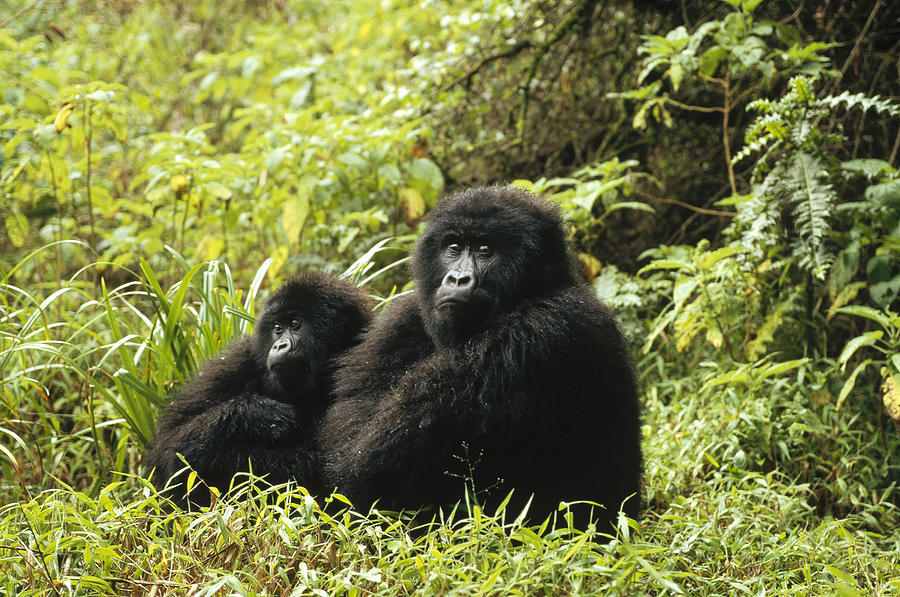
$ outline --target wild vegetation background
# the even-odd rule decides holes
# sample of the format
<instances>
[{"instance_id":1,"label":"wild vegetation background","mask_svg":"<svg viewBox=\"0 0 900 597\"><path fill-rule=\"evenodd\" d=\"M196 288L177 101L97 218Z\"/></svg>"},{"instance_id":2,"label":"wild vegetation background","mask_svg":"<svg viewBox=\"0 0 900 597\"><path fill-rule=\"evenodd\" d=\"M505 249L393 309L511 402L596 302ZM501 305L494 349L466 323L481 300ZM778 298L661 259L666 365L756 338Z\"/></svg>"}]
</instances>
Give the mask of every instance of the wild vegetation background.
<instances>
[{"instance_id":1,"label":"wild vegetation background","mask_svg":"<svg viewBox=\"0 0 900 597\"><path fill-rule=\"evenodd\" d=\"M900 176L900 9L891 0L671 0L604 2L593 0L399 0L131 2L7 0L0 3L0 337L0 586L8 594L692 594L899 594L900 580ZM573 245L599 295L617 310L632 344L643 389L646 509L639 522L622 518L617 529L523 526L517 512L482 512L469 500L426 531L388 513L322 513L326 498L293 486L234 493L203 512L172 512L142 478L141 457L164 397L232 338L252 330L254 306L278 284L304 268L346 272L386 300L409 285L403 261L430 206L443 191L494 182L519 184L558 201L569 219Z\"/></svg>"}]
</instances>

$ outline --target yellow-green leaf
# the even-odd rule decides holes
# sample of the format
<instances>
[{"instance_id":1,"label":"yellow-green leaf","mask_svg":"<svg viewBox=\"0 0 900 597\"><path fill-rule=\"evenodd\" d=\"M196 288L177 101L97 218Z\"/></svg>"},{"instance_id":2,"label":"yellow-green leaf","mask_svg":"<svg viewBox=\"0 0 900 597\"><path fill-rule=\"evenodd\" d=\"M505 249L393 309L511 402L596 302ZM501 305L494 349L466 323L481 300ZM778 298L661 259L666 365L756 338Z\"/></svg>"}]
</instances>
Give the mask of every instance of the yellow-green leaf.
<instances>
[{"instance_id":1,"label":"yellow-green leaf","mask_svg":"<svg viewBox=\"0 0 900 597\"><path fill-rule=\"evenodd\" d=\"M209 261L217 258L222 255L225 247L224 239L218 236L204 236L200 241L196 248L195 255L196 259L200 261Z\"/></svg>"},{"instance_id":2,"label":"yellow-green leaf","mask_svg":"<svg viewBox=\"0 0 900 597\"><path fill-rule=\"evenodd\" d=\"M8 237L14 246L21 247L24 245L29 233L29 226L27 218L22 214L17 211L14 211L6 218L5 225Z\"/></svg>"},{"instance_id":3,"label":"yellow-green leaf","mask_svg":"<svg viewBox=\"0 0 900 597\"><path fill-rule=\"evenodd\" d=\"M883 366L881 373L883 378L881 386L882 399L887 413L895 423L900 424L900 374L891 374L887 368Z\"/></svg>"},{"instance_id":4,"label":"yellow-green leaf","mask_svg":"<svg viewBox=\"0 0 900 597\"><path fill-rule=\"evenodd\" d=\"M278 274L283 266L286 262L289 255L289 248L282 244L273 251L270 257L271 261L271 265L267 272L269 279L273 280L277 279Z\"/></svg>"},{"instance_id":5,"label":"yellow-green leaf","mask_svg":"<svg viewBox=\"0 0 900 597\"><path fill-rule=\"evenodd\" d=\"M400 196L402 203L402 208L405 221L409 225L413 225L424 215L426 206L424 198L420 192L413 188L406 187L400 190Z\"/></svg>"},{"instance_id":6,"label":"yellow-green leaf","mask_svg":"<svg viewBox=\"0 0 900 597\"><path fill-rule=\"evenodd\" d=\"M309 213L309 197L304 193L287 199L282 208L282 225L285 231L287 238L291 245L295 247L299 245L300 236Z\"/></svg>"},{"instance_id":7,"label":"yellow-green leaf","mask_svg":"<svg viewBox=\"0 0 900 597\"><path fill-rule=\"evenodd\" d=\"M67 126L69 126L67 121L74 111L75 105L67 102L57 114L54 120L54 124L56 132L59 133L63 131Z\"/></svg>"},{"instance_id":8,"label":"yellow-green leaf","mask_svg":"<svg viewBox=\"0 0 900 597\"><path fill-rule=\"evenodd\" d=\"M205 187L206 191L218 198L223 199L228 199L232 197L232 192L226 186L221 183L213 181L206 184Z\"/></svg>"}]
</instances>

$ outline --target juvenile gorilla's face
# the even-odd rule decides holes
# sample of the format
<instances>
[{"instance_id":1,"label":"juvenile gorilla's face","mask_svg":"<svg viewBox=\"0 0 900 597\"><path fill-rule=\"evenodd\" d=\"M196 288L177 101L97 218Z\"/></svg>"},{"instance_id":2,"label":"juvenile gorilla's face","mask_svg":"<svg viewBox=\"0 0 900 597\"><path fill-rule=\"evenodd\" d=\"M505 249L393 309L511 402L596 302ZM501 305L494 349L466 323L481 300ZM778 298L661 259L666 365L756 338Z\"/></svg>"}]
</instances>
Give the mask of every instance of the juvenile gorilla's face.
<instances>
[{"instance_id":1,"label":"juvenile gorilla's face","mask_svg":"<svg viewBox=\"0 0 900 597\"><path fill-rule=\"evenodd\" d=\"M267 391L273 398L302 396L311 390L318 364L320 343L316 343L311 324L312 312L300 303L295 302L286 304L269 304L259 321L256 332L256 358L260 367L266 370L265 380Z\"/></svg>"},{"instance_id":2,"label":"juvenile gorilla's face","mask_svg":"<svg viewBox=\"0 0 900 597\"><path fill-rule=\"evenodd\" d=\"M271 344L266 361L267 370L281 377L307 374L310 367L307 348L310 332L308 323L304 321L299 313L287 312L283 313L276 313L271 324Z\"/></svg>"}]
</instances>

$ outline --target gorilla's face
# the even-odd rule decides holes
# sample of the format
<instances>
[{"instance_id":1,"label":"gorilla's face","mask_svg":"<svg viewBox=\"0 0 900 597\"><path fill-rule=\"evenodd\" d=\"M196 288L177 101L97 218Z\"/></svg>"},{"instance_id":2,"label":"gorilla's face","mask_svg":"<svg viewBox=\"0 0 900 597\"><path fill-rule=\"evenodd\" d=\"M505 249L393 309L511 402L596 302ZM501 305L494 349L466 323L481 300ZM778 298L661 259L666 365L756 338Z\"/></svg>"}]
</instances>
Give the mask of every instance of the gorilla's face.
<instances>
[{"instance_id":1,"label":"gorilla's face","mask_svg":"<svg viewBox=\"0 0 900 597\"><path fill-rule=\"evenodd\" d=\"M418 280L421 311L426 330L439 348L456 345L491 326L496 317L526 297L541 294L559 283L571 283L570 269L557 213L551 205L514 189L494 188L469 191L440 201L429 217L429 224L416 249L412 266L413 275Z\"/></svg>"},{"instance_id":2,"label":"gorilla's face","mask_svg":"<svg viewBox=\"0 0 900 597\"><path fill-rule=\"evenodd\" d=\"M286 312L274 314L273 320L270 325L271 331L271 345L266 358L266 365L268 370L279 376L306 375L310 369L307 346L311 345L309 325L301 317L299 313Z\"/></svg>"},{"instance_id":3,"label":"gorilla's face","mask_svg":"<svg viewBox=\"0 0 900 597\"><path fill-rule=\"evenodd\" d=\"M467 337L476 330L484 327L485 322L490 319L498 307L502 289L498 288L496 274L501 264L502 256L498 254L491 239L460 237L454 234L442 240L438 260L443 276L438 287L434 290L433 311L435 323L449 334L445 339Z\"/></svg>"},{"instance_id":4,"label":"gorilla's face","mask_svg":"<svg viewBox=\"0 0 900 597\"><path fill-rule=\"evenodd\" d=\"M347 345L368 320L361 318L359 308L329 285L311 283L321 278L309 275L285 283L267 302L257 322L254 357L261 372L265 372L266 395L274 398L297 399L313 394L330 358L337 349Z\"/></svg>"},{"instance_id":5,"label":"gorilla's face","mask_svg":"<svg viewBox=\"0 0 900 597\"><path fill-rule=\"evenodd\" d=\"M265 371L265 381L271 397L292 396L301 396L311 390L315 373L319 367L321 342L316 342L310 319L311 314L304 304L296 301L285 300L270 303L258 321L255 337L256 347L256 358L261 370Z\"/></svg>"}]
</instances>

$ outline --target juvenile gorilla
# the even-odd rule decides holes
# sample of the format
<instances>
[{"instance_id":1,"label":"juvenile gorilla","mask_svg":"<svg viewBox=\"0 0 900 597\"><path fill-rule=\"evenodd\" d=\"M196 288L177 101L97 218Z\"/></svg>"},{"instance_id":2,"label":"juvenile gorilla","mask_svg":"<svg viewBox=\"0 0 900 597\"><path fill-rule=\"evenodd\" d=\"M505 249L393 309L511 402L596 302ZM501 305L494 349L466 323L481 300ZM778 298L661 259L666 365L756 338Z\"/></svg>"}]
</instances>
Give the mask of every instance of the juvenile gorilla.
<instances>
[{"instance_id":1,"label":"juvenile gorilla","mask_svg":"<svg viewBox=\"0 0 900 597\"><path fill-rule=\"evenodd\" d=\"M154 468L153 481L161 489L184 465L178 454L182 455L206 484L226 491L234 474L251 470L274 484L295 479L314 492L320 486L314 431L326 407L331 388L334 357L356 343L371 317L371 304L357 287L331 276L309 272L282 285L265 304L253 336L234 341L224 353L208 362L175 397L158 420L157 435L148 452L148 468ZM178 505L186 506L185 483L188 474L184 470L172 483L181 483L169 494ZM200 505L209 504L208 490L192 491L189 502Z\"/></svg>"},{"instance_id":2,"label":"juvenile gorilla","mask_svg":"<svg viewBox=\"0 0 900 597\"><path fill-rule=\"evenodd\" d=\"M639 406L631 361L613 315L584 281L567 249L561 217L555 206L529 193L511 188L475 188L443 199L434 209L413 256L412 273L418 284L415 294L397 299L357 345L338 362L334 400L323 420L320 437L326 487L335 486L361 508L378 500L382 507L416 509L428 505L450 505L462 499L464 483L473 485L483 505L495 505L515 488L510 508L516 515L533 494L528 518L537 522L557 509L560 501L590 500L606 506L593 517L606 528L625 499L624 511L634 518L639 513L641 468ZM575 506L576 524L587 523L587 506Z\"/></svg>"}]
</instances>

